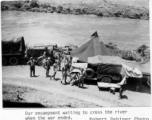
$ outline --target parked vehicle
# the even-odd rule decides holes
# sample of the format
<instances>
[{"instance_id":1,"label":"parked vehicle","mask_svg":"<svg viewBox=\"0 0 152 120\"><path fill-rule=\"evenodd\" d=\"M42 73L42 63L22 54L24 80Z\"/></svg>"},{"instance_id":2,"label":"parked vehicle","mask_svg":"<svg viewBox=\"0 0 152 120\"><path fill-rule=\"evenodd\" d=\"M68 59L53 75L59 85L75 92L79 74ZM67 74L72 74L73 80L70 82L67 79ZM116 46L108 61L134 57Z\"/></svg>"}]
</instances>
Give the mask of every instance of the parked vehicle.
<instances>
[{"instance_id":1,"label":"parked vehicle","mask_svg":"<svg viewBox=\"0 0 152 120\"><path fill-rule=\"evenodd\" d=\"M85 79L96 80L99 82L112 83L116 83L121 81L122 77L120 73L120 72L122 68L122 66L120 65L104 64L102 64L96 65L88 64L88 68L86 70L87 74L87 78Z\"/></svg>"},{"instance_id":2,"label":"parked vehicle","mask_svg":"<svg viewBox=\"0 0 152 120\"><path fill-rule=\"evenodd\" d=\"M4 40L2 40L2 63L3 67L5 65L9 65L7 64L12 65L17 65L22 62L23 58L24 60L25 50L25 46L24 37L21 37L16 39L14 38L8 41Z\"/></svg>"},{"instance_id":3,"label":"parked vehicle","mask_svg":"<svg viewBox=\"0 0 152 120\"><path fill-rule=\"evenodd\" d=\"M42 66L44 61L44 58L40 56L43 56L44 52L46 52L46 57L51 57L51 59L53 59L53 55L54 45L47 45L45 46L36 46L28 48L27 47L26 54L27 59L28 58L32 57L37 60L37 64L40 66Z\"/></svg>"},{"instance_id":4,"label":"parked vehicle","mask_svg":"<svg viewBox=\"0 0 152 120\"><path fill-rule=\"evenodd\" d=\"M70 72L72 73L70 74L79 74L80 71L78 71L82 68L86 68L86 72L87 74L86 79L89 80L97 80L97 82L113 83L117 83L121 81L122 79L122 77L120 73L122 68L122 65L105 64L93 65L94 64L83 63L73 63L72 66L74 70Z\"/></svg>"}]
</instances>

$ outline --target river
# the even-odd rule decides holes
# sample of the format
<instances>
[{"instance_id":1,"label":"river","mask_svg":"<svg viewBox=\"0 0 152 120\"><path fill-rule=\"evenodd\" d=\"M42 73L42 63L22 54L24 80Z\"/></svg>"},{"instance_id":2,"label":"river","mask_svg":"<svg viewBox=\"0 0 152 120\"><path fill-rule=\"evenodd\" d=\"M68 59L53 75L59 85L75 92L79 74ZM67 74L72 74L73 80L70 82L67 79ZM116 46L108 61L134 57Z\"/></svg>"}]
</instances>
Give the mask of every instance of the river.
<instances>
[{"instance_id":1,"label":"river","mask_svg":"<svg viewBox=\"0 0 152 120\"><path fill-rule=\"evenodd\" d=\"M2 37L3 40L8 40L13 37L17 37L24 36L25 40L25 43L30 46L33 45L44 44L42 45L49 44L54 44L56 43L61 46L65 45L70 44L80 45L87 40L89 40L92 34L96 31L98 32L100 39L100 41L102 41L106 44L110 42L116 45L120 48L127 50L134 49L138 48L141 45L145 44L149 46L150 45L149 22L148 20L139 20L123 18L107 18L105 17L101 18L96 16L90 15L68 15L60 14L52 13L54 14L48 13L25 12L17 11L3 11L1 15L1 19Z\"/></svg>"}]
</instances>

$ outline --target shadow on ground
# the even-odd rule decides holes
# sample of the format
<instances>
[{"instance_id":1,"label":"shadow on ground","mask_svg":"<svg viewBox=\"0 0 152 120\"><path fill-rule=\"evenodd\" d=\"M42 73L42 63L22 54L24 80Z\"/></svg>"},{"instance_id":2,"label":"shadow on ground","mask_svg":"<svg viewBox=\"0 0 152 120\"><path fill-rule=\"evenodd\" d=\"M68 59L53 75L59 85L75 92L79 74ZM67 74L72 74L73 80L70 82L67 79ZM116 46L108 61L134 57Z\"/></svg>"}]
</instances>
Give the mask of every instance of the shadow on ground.
<instances>
[{"instance_id":1,"label":"shadow on ground","mask_svg":"<svg viewBox=\"0 0 152 120\"><path fill-rule=\"evenodd\" d=\"M145 93L151 94L151 90L150 86L147 85L147 81L143 79L129 78L127 81L126 90L132 91L136 92ZM83 82L87 85L99 86L97 84L97 81L95 80L86 80ZM99 90L105 91L109 91L109 88L100 88ZM119 92L119 89L116 89L116 92Z\"/></svg>"},{"instance_id":2,"label":"shadow on ground","mask_svg":"<svg viewBox=\"0 0 152 120\"><path fill-rule=\"evenodd\" d=\"M21 102L17 102L7 101L3 100L3 108L42 108L46 107L38 103L29 103Z\"/></svg>"},{"instance_id":3,"label":"shadow on ground","mask_svg":"<svg viewBox=\"0 0 152 120\"><path fill-rule=\"evenodd\" d=\"M151 94L151 89L149 85L148 87L147 81L143 79L131 78L130 77L127 81L127 85L126 89L132 91L134 91L142 93L146 93Z\"/></svg>"},{"instance_id":4,"label":"shadow on ground","mask_svg":"<svg viewBox=\"0 0 152 120\"><path fill-rule=\"evenodd\" d=\"M85 79L84 82L84 83L88 85L92 85L97 86L97 81L95 80L89 80Z\"/></svg>"}]
</instances>

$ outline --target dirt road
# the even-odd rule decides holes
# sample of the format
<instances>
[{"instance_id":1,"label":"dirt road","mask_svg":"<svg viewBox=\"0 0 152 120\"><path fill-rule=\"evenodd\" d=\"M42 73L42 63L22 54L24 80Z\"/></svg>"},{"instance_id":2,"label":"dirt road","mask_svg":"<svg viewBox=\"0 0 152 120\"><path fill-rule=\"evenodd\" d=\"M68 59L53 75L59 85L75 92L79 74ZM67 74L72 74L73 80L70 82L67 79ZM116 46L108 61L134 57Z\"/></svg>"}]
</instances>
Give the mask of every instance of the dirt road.
<instances>
[{"instance_id":1,"label":"dirt road","mask_svg":"<svg viewBox=\"0 0 152 120\"><path fill-rule=\"evenodd\" d=\"M108 90L99 91L97 85L89 84L88 83L84 85L85 88L83 89L76 86L66 85L62 85L60 81L61 77L61 72L57 72L57 80L49 80L51 79L45 77L45 69L41 67L36 66L36 73L37 77L30 77L29 70L29 66L4 66L6 67L2 67L2 72L3 94L3 100L6 102L11 102L28 103L32 103L39 104L44 107L68 108L72 107L73 108L79 108L83 107L87 108L100 107L116 107L133 106L138 107L136 106L146 107L151 106L151 94L147 93L146 94L147 88L144 86L140 87L141 91L144 89L145 92L134 92L136 91L127 90L123 93L126 97L126 98L122 100L118 99L118 93L117 91L115 95L111 94ZM50 72L51 76L53 73L52 69L51 68ZM7 104L9 107L8 103Z\"/></svg>"}]
</instances>

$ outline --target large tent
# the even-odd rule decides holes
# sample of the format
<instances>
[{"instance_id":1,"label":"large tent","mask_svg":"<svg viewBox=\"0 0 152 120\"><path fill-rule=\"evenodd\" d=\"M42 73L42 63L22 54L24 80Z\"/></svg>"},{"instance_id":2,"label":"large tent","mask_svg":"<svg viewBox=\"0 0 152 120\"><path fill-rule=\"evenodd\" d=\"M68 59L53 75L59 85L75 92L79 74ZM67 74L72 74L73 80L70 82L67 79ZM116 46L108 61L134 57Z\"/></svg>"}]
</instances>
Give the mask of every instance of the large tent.
<instances>
[{"instance_id":1,"label":"large tent","mask_svg":"<svg viewBox=\"0 0 152 120\"><path fill-rule=\"evenodd\" d=\"M88 60L88 57L92 57L97 55L112 56L111 52L110 51L105 45L103 42L99 42L100 40L98 39L100 39L96 31L91 37L91 39L83 44L79 47L71 52L71 54L73 57L77 57L80 61L85 62L89 61Z\"/></svg>"}]
</instances>

